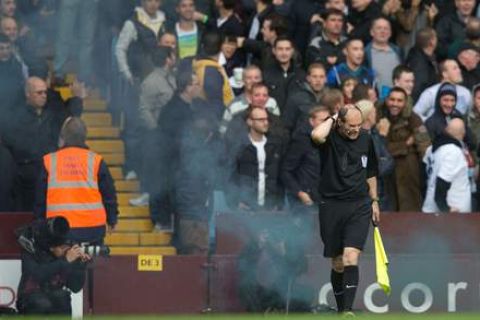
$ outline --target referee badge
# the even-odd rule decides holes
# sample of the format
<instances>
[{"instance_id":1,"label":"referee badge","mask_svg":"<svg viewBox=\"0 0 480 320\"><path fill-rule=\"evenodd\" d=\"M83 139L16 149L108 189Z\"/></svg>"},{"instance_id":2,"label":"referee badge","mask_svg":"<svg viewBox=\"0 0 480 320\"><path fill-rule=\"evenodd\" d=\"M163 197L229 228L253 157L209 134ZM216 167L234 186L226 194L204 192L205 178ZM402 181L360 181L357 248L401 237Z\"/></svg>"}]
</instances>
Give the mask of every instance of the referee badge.
<instances>
[{"instance_id":1,"label":"referee badge","mask_svg":"<svg viewBox=\"0 0 480 320\"><path fill-rule=\"evenodd\" d=\"M366 155L362 155L361 158L362 166L363 168L367 168L368 158Z\"/></svg>"}]
</instances>

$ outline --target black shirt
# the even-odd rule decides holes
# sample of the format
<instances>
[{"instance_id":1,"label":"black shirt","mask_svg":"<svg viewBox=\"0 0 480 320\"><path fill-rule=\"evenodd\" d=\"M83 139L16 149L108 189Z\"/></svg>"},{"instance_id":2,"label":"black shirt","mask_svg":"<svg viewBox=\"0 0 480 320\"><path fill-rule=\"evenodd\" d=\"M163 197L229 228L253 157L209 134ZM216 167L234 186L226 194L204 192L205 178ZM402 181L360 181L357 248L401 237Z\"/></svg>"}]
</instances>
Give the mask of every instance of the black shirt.
<instances>
[{"instance_id":1,"label":"black shirt","mask_svg":"<svg viewBox=\"0 0 480 320\"><path fill-rule=\"evenodd\" d=\"M336 129L332 129L325 142L320 146L321 158L322 160L320 193L323 198L333 198L339 200L359 200L368 196L369 187L366 179L377 176L377 162L372 140L370 136L366 131L362 129L359 136L356 140L350 140L340 135Z\"/></svg>"}]
</instances>

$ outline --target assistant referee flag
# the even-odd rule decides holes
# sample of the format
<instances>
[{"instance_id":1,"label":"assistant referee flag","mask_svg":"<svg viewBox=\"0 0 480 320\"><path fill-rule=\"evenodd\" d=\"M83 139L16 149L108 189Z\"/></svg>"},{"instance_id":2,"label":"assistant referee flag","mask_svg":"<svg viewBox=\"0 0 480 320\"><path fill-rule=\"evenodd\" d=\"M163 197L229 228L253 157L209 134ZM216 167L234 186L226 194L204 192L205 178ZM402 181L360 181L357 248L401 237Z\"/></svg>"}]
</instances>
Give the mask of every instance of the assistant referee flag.
<instances>
[{"instance_id":1,"label":"assistant referee flag","mask_svg":"<svg viewBox=\"0 0 480 320\"><path fill-rule=\"evenodd\" d=\"M389 295L391 291L390 282L388 272L388 264L389 264L388 260L380 233L379 229L376 225L374 228L374 240L375 252L376 268L377 282L387 295Z\"/></svg>"}]
</instances>

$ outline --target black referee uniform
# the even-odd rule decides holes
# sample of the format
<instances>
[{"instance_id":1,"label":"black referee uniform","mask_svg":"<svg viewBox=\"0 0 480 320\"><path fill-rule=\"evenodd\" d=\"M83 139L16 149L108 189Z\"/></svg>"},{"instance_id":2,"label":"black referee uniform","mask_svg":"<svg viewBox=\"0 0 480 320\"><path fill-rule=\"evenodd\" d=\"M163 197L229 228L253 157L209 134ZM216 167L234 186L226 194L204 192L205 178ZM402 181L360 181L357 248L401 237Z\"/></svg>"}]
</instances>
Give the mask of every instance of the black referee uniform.
<instances>
[{"instance_id":1,"label":"black referee uniform","mask_svg":"<svg viewBox=\"0 0 480 320\"><path fill-rule=\"evenodd\" d=\"M320 150L322 162L321 175L319 214L321 238L324 244L324 256L331 258L342 257L345 248L349 247L363 250L372 218L372 200L369 193L368 179L377 176L377 162L372 140L367 131L361 129L358 138L354 140L342 136L334 123L324 143L320 144ZM339 312L351 312L359 279L359 273L358 266L343 266L343 271L338 271L332 266L331 281Z\"/></svg>"},{"instance_id":2,"label":"black referee uniform","mask_svg":"<svg viewBox=\"0 0 480 320\"><path fill-rule=\"evenodd\" d=\"M342 254L345 247L351 247L362 250L367 237L372 214L371 201L367 179L377 175L377 162L372 140L367 131L361 130L359 136L355 141L343 137L338 133L336 128L332 128L325 142L319 146L322 160L320 193L321 197L320 206L320 221L321 237L324 244L324 256L333 258Z\"/></svg>"}]
</instances>

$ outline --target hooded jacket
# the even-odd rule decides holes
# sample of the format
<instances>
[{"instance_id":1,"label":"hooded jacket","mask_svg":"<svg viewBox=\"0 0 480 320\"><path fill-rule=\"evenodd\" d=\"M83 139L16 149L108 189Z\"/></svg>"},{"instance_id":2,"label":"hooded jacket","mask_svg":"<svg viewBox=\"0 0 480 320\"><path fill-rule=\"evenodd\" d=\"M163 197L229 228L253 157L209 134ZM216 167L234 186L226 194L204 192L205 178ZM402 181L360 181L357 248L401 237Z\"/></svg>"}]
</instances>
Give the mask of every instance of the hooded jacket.
<instances>
[{"instance_id":1,"label":"hooded jacket","mask_svg":"<svg viewBox=\"0 0 480 320\"><path fill-rule=\"evenodd\" d=\"M462 114L455 108L453 110L449 115L445 114L440 106L440 98L441 98L443 89L447 86L453 86L449 83L443 83L440 87L438 91L437 95L435 99L435 110L433 114L426 120L425 124L432 141L434 140L443 133L447 125L450 120L456 118L460 118L466 122ZM466 133L464 141L467 145L470 150L474 150L477 143L475 137L466 124ZM456 101L457 99L457 94L455 89L449 93L454 95Z\"/></svg>"}]
</instances>

